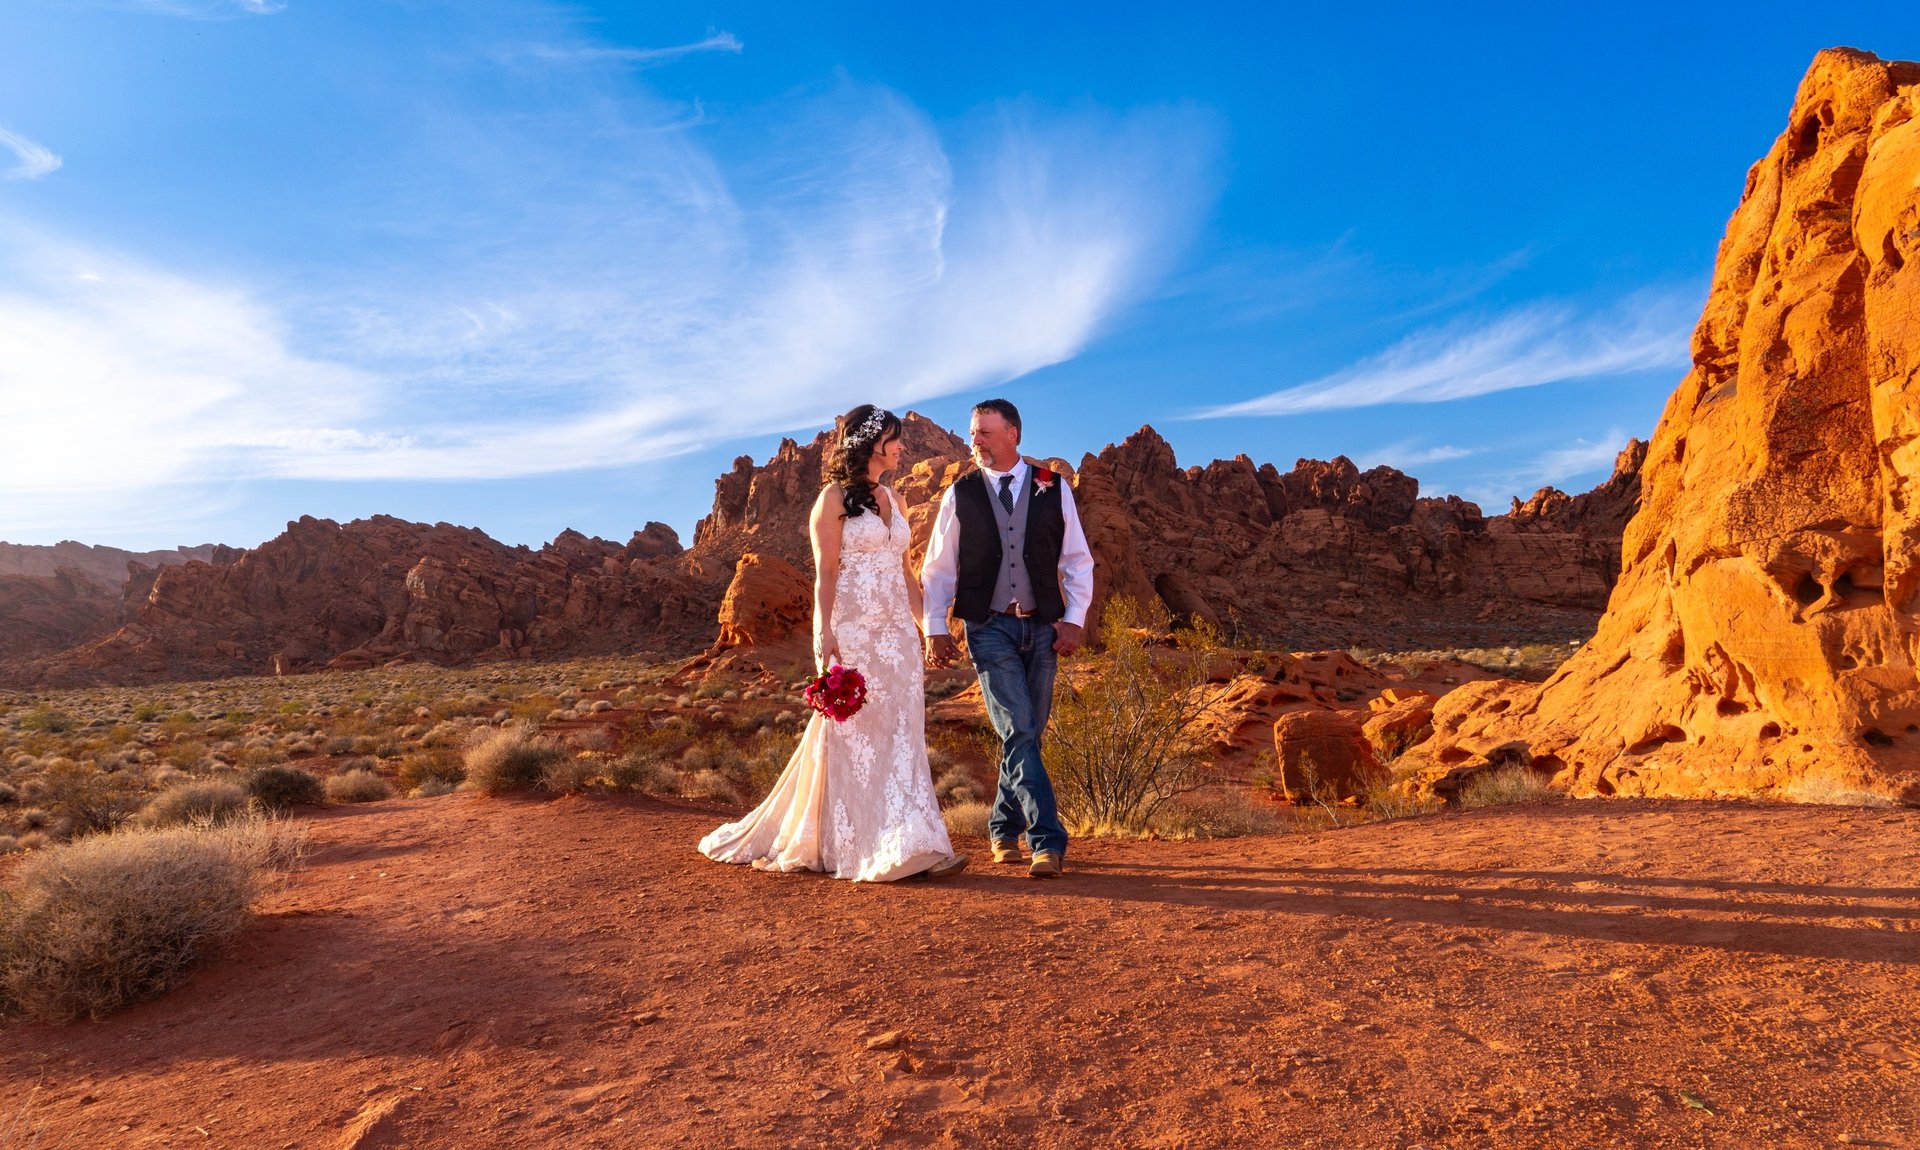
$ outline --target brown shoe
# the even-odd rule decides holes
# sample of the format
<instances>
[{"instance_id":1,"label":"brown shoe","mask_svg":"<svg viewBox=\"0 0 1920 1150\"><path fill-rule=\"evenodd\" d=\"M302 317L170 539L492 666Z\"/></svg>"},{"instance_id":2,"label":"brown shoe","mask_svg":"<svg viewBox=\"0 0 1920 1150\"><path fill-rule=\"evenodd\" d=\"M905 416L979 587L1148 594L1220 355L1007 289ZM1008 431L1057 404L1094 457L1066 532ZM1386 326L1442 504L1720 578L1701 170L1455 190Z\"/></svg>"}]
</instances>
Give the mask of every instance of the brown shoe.
<instances>
[{"instance_id":1,"label":"brown shoe","mask_svg":"<svg viewBox=\"0 0 1920 1150\"><path fill-rule=\"evenodd\" d=\"M923 872L928 879L939 879L951 876L959 873L967 867L970 858L964 854L955 854L948 856Z\"/></svg>"},{"instance_id":2,"label":"brown shoe","mask_svg":"<svg viewBox=\"0 0 1920 1150\"><path fill-rule=\"evenodd\" d=\"M992 840L991 845L992 855L994 862L1002 864L1018 864L1023 861L1017 840Z\"/></svg>"},{"instance_id":3,"label":"brown shoe","mask_svg":"<svg viewBox=\"0 0 1920 1150\"><path fill-rule=\"evenodd\" d=\"M1049 851L1042 851L1033 856L1029 870L1029 877L1039 879L1057 878L1063 874L1063 858L1060 853Z\"/></svg>"}]
</instances>

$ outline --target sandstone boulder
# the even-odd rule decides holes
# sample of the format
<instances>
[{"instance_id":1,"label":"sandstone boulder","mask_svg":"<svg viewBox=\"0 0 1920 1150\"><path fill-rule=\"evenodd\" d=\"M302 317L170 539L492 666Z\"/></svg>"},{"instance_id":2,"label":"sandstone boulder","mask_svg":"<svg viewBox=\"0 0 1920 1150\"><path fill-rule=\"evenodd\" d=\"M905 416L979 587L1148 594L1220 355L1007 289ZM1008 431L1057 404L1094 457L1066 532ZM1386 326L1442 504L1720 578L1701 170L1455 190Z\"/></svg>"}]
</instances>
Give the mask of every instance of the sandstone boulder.
<instances>
[{"instance_id":1,"label":"sandstone boulder","mask_svg":"<svg viewBox=\"0 0 1920 1150\"><path fill-rule=\"evenodd\" d=\"M1273 740L1279 764L1277 783L1282 794L1297 801L1333 801L1356 795L1386 775L1354 714L1346 711L1303 710L1282 715L1273 726Z\"/></svg>"},{"instance_id":2,"label":"sandstone boulder","mask_svg":"<svg viewBox=\"0 0 1920 1150\"><path fill-rule=\"evenodd\" d=\"M741 557L719 612L720 632L713 651L742 647L762 647L811 640L812 585L807 576L781 558L749 552Z\"/></svg>"}]
</instances>

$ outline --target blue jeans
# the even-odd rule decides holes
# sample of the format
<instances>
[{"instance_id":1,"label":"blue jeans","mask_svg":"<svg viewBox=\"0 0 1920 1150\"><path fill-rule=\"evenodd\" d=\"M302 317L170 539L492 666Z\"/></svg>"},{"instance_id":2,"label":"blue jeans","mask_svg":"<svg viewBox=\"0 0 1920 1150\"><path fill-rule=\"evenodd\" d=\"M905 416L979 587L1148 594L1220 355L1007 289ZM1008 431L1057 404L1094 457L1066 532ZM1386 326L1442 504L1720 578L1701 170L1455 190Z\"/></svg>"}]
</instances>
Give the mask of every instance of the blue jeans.
<instances>
[{"instance_id":1,"label":"blue jeans","mask_svg":"<svg viewBox=\"0 0 1920 1150\"><path fill-rule=\"evenodd\" d=\"M989 718L1003 745L996 796L989 818L989 833L994 840L1011 841L1025 831L1031 851L1064 854L1068 837L1058 818L1053 788L1042 762L1041 740L1050 712L1057 665L1054 650L1055 626L997 613L981 623L966 622L965 632L970 658L979 676Z\"/></svg>"}]
</instances>

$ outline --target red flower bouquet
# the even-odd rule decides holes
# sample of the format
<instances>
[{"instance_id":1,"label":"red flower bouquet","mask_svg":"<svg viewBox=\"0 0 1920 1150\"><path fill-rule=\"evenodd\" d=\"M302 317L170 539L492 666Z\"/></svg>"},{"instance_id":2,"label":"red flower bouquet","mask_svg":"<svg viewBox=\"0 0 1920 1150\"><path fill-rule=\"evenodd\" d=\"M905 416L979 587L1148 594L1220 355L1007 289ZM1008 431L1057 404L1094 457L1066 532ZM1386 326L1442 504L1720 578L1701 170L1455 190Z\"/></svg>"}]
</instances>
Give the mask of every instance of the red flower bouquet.
<instances>
[{"instance_id":1,"label":"red flower bouquet","mask_svg":"<svg viewBox=\"0 0 1920 1150\"><path fill-rule=\"evenodd\" d=\"M856 669L836 664L806 687L802 695L809 706L837 722L844 722L859 711L866 700L867 690L864 678Z\"/></svg>"}]
</instances>

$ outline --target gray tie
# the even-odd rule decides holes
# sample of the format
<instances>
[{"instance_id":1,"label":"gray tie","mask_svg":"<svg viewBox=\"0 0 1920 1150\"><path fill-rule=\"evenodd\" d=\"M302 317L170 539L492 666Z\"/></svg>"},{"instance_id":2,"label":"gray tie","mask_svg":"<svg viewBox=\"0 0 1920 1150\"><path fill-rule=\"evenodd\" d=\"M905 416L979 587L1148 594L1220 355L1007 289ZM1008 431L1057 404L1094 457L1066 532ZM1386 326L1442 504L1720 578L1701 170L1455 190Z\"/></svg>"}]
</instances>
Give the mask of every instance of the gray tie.
<instances>
[{"instance_id":1,"label":"gray tie","mask_svg":"<svg viewBox=\"0 0 1920 1150\"><path fill-rule=\"evenodd\" d=\"M1010 514L1014 511L1014 498L1011 486L1014 477L1011 473L1000 477L999 482L999 500L1005 510Z\"/></svg>"}]
</instances>

